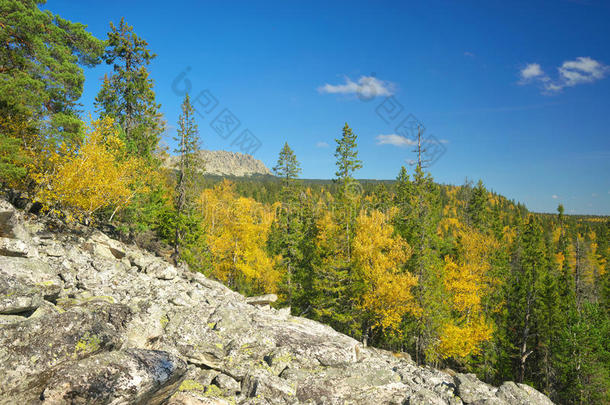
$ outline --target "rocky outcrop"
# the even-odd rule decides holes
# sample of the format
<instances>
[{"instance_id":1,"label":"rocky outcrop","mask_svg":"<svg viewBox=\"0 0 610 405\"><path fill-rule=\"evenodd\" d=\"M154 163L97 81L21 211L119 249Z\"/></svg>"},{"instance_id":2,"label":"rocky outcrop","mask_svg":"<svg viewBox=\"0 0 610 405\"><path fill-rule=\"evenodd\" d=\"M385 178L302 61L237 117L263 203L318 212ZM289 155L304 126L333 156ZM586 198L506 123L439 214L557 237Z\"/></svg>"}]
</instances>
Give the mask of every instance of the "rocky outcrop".
<instances>
[{"instance_id":1,"label":"rocky outcrop","mask_svg":"<svg viewBox=\"0 0 610 405\"><path fill-rule=\"evenodd\" d=\"M473 375L452 375L427 367L418 367L406 356L369 348L329 327L307 319L291 316L288 309L277 310L267 305L277 298L271 295L248 299L209 279L184 267L176 267L134 246L129 246L87 228L64 233L50 232L40 222L26 221L7 203L0 201L0 236L24 247L19 255L8 249L0 252L0 404L169 404L173 405L228 404L551 404L548 398L528 386L508 382L499 387L484 384Z\"/></svg>"},{"instance_id":2,"label":"rocky outcrop","mask_svg":"<svg viewBox=\"0 0 610 405\"><path fill-rule=\"evenodd\" d=\"M239 177L257 175L270 175L271 173L264 163L250 155L237 152L221 151L200 150L199 154L205 169L205 174L225 176L237 176ZM178 160L176 156L171 156L165 161L166 167L175 168Z\"/></svg>"}]
</instances>

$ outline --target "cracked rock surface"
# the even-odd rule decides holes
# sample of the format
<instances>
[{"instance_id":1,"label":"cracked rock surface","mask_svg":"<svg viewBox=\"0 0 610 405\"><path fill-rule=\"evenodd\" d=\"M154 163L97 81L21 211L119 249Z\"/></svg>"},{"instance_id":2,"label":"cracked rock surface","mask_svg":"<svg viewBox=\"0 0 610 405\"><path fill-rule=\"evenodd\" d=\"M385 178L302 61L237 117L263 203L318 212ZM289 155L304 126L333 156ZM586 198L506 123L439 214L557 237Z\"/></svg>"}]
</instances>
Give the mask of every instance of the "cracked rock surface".
<instances>
[{"instance_id":1,"label":"cracked rock surface","mask_svg":"<svg viewBox=\"0 0 610 405\"><path fill-rule=\"evenodd\" d=\"M273 296L247 299L216 282L186 268L174 266L147 252L112 239L100 232L85 228L58 233L36 219L27 220L8 203L0 201L0 404L169 404L173 405L228 404L552 404L548 398L528 386L507 382L495 388L468 374L451 375L428 367L418 367L404 355L396 356L389 352L363 347L353 339L319 323L290 315L287 309L276 310L264 304L275 301Z\"/></svg>"}]
</instances>

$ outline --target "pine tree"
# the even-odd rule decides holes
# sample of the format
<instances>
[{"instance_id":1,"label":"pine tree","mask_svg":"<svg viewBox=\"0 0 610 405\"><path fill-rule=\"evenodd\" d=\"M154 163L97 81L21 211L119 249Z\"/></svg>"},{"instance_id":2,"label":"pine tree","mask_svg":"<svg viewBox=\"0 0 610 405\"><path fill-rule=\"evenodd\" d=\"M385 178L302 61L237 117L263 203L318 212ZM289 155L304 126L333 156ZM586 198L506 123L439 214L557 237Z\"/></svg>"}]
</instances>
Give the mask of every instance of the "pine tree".
<instances>
[{"instance_id":1,"label":"pine tree","mask_svg":"<svg viewBox=\"0 0 610 405\"><path fill-rule=\"evenodd\" d=\"M14 151L16 156L41 159L42 150L56 148L62 142L79 143L84 136L84 125L79 116L78 101L83 91L84 79L83 66L91 67L97 65L103 52L104 42L97 39L87 31L85 25L71 22L47 10L39 9L46 2L39 0L3 0L0 5L0 88L0 133L5 151L11 150L18 142L20 151ZM13 168L3 167L6 175L22 177L24 161L12 162Z\"/></svg>"},{"instance_id":2,"label":"pine tree","mask_svg":"<svg viewBox=\"0 0 610 405\"><path fill-rule=\"evenodd\" d=\"M20 147L20 143L18 139L0 134L0 187L2 188L13 185L20 180L25 177L26 173L25 165L28 160Z\"/></svg>"},{"instance_id":3,"label":"pine tree","mask_svg":"<svg viewBox=\"0 0 610 405\"><path fill-rule=\"evenodd\" d=\"M449 316L446 301L443 296L444 292L442 280L442 271L443 265L438 251L437 228L440 217L439 195L432 178L429 174L424 173L419 163L416 167L413 181L409 178L406 169L402 167L397 178L396 193L396 202L399 207L400 212L397 218L397 229L413 250L413 254L408 264L408 268L417 278L417 286L415 290L415 296L421 312L408 327L410 331L407 335L414 336L413 349L417 362L421 364L425 362L434 363L439 359L438 344L442 326L446 323Z\"/></svg>"},{"instance_id":4,"label":"pine tree","mask_svg":"<svg viewBox=\"0 0 610 405\"><path fill-rule=\"evenodd\" d=\"M175 208L176 214L176 222L174 236L174 252L177 258L179 251L180 243L184 233L189 231L187 218L188 219L193 203L193 197L192 192L196 174L203 170L203 165L199 157L199 142L198 128L194 118L194 110L191 104L189 95L187 93L181 107L182 111L178 123L178 135L175 139L179 146L175 151L178 155Z\"/></svg>"},{"instance_id":5,"label":"pine tree","mask_svg":"<svg viewBox=\"0 0 610 405\"><path fill-rule=\"evenodd\" d=\"M352 291L358 287L358 281L352 271L350 262L347 258L341 242L344 229L335 219L329 210L324 210L316 221L316 260L313 264L312 295L311 300L314 319L330 325L337 330L348 334L357 335L361 332L359 323L355 317L354 310L357 300Z\"/></svg>"},{"instance_id":6,"label":"pine tree","mask_svg":"<svg viewBox=\"0 0 610 405\"><path fill-rule=\"evenodd\" d=\"M466 210L469 221L473 226L479 230L483 231L486 226L488 225L490 213L488 193L481 180L479 180L476 187L472 191Z\"/></svg>"},{"instance_id":7,"label":"pine tree","mask_svg":"<svg viewBox=\"0 0 610 405\"><path fill-rule=\"evenodd\" d=\"M360 196L361 186L355 182L353 175L358 169L362 168L362 161L358 159L357 140L357 136L346 123L342 131L342 137L335 140L337 144L335 153L337 170L335 181L339 183L339 194L337 212L339 215L340 226L344 229L344 242L343 247L347 261L349 262L351 256L350 247L356 212L356 205Z\"/></svg>"},{"instance_id":8,"label":"pine tree","mask_svg":"<svg viewBox=\"0 0 610 405\"><path fill-rule=\"evenodd\" d=\"M272 254L281 255L284 274L281 288L288 304L292 306L292 299L294 295L301 287L294 281L294 273L298 271L298 265L303 257L300 247L302 243L304 227L299 197L299 191L295 180L301 171L299 163L294 153L286 142L279 154L277 165L273 169L274 173L282 179L282 188L280 196L280 205L276 213L276 217L271 229L269 243Z\"/></svg>"},{"instance_id":9,"label":"pine tree","mask_svg":"<svg viewBox=\"0 0 610 405\"><path fill-rule=\"evenodd\" d=\"M286 142L279 154L278 160L276 166L273 167L273 171L275 175L281 178L283 182L283 186L286 187L293 183L293 180L296 179L301 171L300 165L293 151Z\"/></svg>"},{"instance_id":10,"label":"pine tree","mask_svg":"<svg viewBox=\"0 0 610 405\"><path fill-rule=\"evenodd\" d=\"M510 289L507 299L508 323L511 327L512 333L510 338L513 349L518 382L523 382L526 377L528 358L535 352L535 339L537 331L537 317L541 304L542 289L547 267L545 247L541 225L531 214L523 227L518 242L518 248L511 277L508 284Z\"/></svg>"},{"instance_id":11,"label":"pine tree","mask_svg":"<svg viewBox=\"0 0 610 405\"><path fill-rule=\"evenodd\" d=\"M131 153L149 159L157 146L160 134L165 129L159 110L161 105L156 103L153 88L153 82L146 67L157 56L148 49L148 43L134 32L132 27L125 23L123 17L117 27L111 22L107 40L108 47L103 57L106 63L113 66L113 74L104 76L103 84L95 100L95 104L99 113L112 117L118 122L124 132L123 136Z\"/></svg>"},{"instance_id":12,"label":"pine tree","mask_svg":"<svg viewBox=\"0 0 610 405\"><path fill-rule=\"evenodd\" d=\"M358 159L357 140L357 136L346 123L342 131L342 137L335 140L337 144L335 153L337 169L335 174L337 179L341 184L341 191L345 193L345 189L350 182L354 180L353 175L357 169L362 168L362 161Z\"/></svg>"},{"instance_id":13,"label":"pine tree","mask_svg":"<svg viewBox=\"0 0 610 405\"><path fill-rule=\"evenodd\" d=\"M353 239L355 219L360 198L360 186L354 179L353 174L363 166L358 158L357 137L346 123L343 129L341 138L336 139L337 145L335 153L337 170L334 182L339 187L336 200L329 195L327 206L319 206L323 211L316 219L315 226L317 262L313 266L311 302L315 318L331 325L342 332L357 335L361 333L355 310L358 299L355 294L360 282L352 267L351 256L351 244Z\"/></svg>"}]
</instances>

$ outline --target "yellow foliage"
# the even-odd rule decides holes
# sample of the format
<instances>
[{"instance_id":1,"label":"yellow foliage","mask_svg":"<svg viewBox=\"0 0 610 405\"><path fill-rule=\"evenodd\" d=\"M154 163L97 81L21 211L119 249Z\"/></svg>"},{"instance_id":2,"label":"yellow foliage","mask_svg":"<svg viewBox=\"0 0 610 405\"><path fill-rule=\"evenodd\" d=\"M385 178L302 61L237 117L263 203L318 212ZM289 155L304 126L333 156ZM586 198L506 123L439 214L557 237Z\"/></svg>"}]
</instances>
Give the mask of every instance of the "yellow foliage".
<instances>
[{"instance_id":1,"label":"yellow foliage","mask_svg":"<svg viewBox=\"0 0 610 405\"><path fill-rule=\"evenodd\" d=\"M560 226L556 226L558 227L553 228L551 237L554 244L557 244L562 234L562 227Z\"/></svg>"},{"instance_id":2,"label":"yellow foliage","mask_svg":"<svg viewBox=\"0 0 610 405\"><path fill-rule=\"evenodd\" d=\"M503 237L503 242L507 245L509 246L513 244L517 237L517 232L515 227L511 227L507 225L508 226L504 226L502 233Z\"/></svg>"},{"instance_id":3,"label":"yellow foliage","mask_svg":"<svg viewBox=\"0 0 610 405\"><path fill-rule=\"evenodd\" d=\"M439 348L443 358L464 358L470 355L475 355L481 352L481 343L490 339L494 330L489 324L485 322L481 315L460 325L449 323L444 326L442 330L442 337Z\"/></svg>"},{"instance_id":4,"label":"yellow foliage","mask_svg":"<svg viewBox=\"0 0 610 405\"><path fill-rule=\"evenodd\" d=\"M281 275L276 269L274 260L268 257L265 251L265 245L273 218L274 207L266 207L250 198L238 197L231 182L225 180L214 188L204 190L199 199L198 204L204 219L204 224L207 229L207 241L212 256L213 266L211 275L233 287L242 281L255 284L260 290L268 292L275 292Z\"/></svg>"},{"instance_id":5,"label":"yellow foliage","mask_svg":"<svg viewBox=\"0 0 610 405\"><path fill-rule=\"evenodd\" d=\"M417 282L415 277L402 269L411 254L411 247L398 235L394 236L393 226L389 222L389 216L374 209L370 214L361 212L357 219L357 226L353 244L353 258L356 268L362 276L366 289L362 297L361 308L371 314L374 320L372 327L395 331L397 330L404 314L417 312L417 306L411 291Z\"/></svg>"},{"instance_id":6,"label":"yellow foliage","mask_svg":"<svg viewBox=\"0 0 610 405\"><path fill-rule=\"evenodd\" d=\"M443 217L439 223L437 233L441 236L447 236L456 237L463 228L464 225L460 222L458 218L454 217Z\"/></svg>"},{"instance_id":7,"label":"yellow foliage","mask_svg":"<svg viewBox=\"0 0 610 405\"><path fill-rule=\"evenodd\" d=\"M56 149L46 150L46 166L37 161L33 163L36 167L45 169L35 174L34 178L39 184L37 198L49 208L60 206L69 210L78 217L87 216L103 208L112 207L116 210L127 205L132 198L144 186L138 186L138 179L146 176L147 166L141 159L127 156L125 147L111 118L108 117L92 122L92 127L88 130L82 145L70 145L63 143Z\"/></svg>"},{"instance_id":8,"label":"yellow foliage","mask_svg":"<svg viewBox=\"0 0 610 405\"><path fill-rule=\"evenodd\" d=\"M444 325L439 350L442 358L461 358L478 353L482 342L490 339L493 330L490 324L486 321L481 299L489 293L493 285L493 280L489 275L491 254L500 246L495 239L471 229L463 229L459 234L458 254L459 262L449 257L445 258L444 277L445 288L448 293L452 312L452 319Z\"/></svg>"},{"instance_id":9,"label":"yellow foliage","mask_svg":"<svg viewBox=\"0 0 610 405\"><path fill-rule=\"evenodd\" d=\"M564 254L561 252L559 252L555 254L555 260L558 265L558 267L559 269L563 268L563 265L566 259Z\"/></svg>"}]
</instances>

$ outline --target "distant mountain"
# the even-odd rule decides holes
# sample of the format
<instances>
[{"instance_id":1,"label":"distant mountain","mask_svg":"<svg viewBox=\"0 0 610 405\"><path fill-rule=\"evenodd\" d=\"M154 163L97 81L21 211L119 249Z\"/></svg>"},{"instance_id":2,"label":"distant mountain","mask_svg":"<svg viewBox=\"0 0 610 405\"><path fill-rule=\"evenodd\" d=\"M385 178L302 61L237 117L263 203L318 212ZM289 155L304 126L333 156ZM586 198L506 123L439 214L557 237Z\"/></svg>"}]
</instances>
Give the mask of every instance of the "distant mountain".
<instances>
[{"instance_id":1,"label":"distant mountain","mask_svg":"<svg viewBox=\"0 0 610 405\"><path fill-rule=\"evenodd\" d=\"M217 151L203 150L198 151L204 163L206 174L225 176L235 176L242 177L256 175L271 175L270 171L263 162L250 155L237 152L224 151L220 150ZM170 156L166 162L166 166L173 168L177 165L177 156Z\"/></svg>"}]
</instances>

